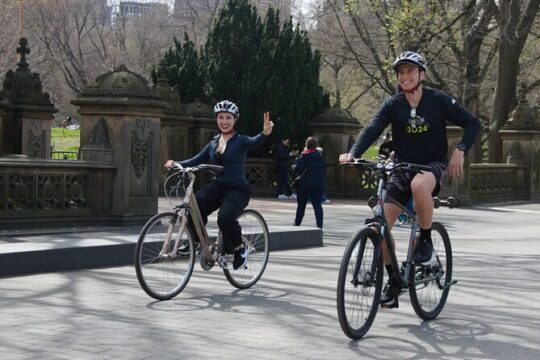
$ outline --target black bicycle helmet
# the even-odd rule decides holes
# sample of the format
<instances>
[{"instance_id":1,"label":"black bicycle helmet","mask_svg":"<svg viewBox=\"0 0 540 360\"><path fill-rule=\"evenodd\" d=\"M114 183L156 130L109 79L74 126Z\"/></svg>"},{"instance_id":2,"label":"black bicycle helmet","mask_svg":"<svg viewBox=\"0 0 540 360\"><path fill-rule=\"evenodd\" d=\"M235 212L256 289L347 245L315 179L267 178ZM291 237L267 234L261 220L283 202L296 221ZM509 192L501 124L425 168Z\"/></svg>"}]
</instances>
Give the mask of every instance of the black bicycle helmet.
<instances>
[{"instance_id":1,"label":"black bicycle helmet","mask_svg":"<svg viewBox=\"0 0 540 360\"><path fill-rule=\"evenodd\" d=\"M226 100L225 100L218 102L214 107L214 114L216 115L219 113L224 112L232 114L235 118L239 118L239 108L233 102Z\"/></svg>"},{"instance_id":2,"label":"black bicycle helmet","mask_svg":"<svg viewBox=\"0 0 540 360\"><path fill-rule=\"evenodd\" d=\"M409 51L405 51L398 56L394 62L393 67L394 70L397 71L398 66L405 63L412 64L418 66L422 70L427 73L427 67L425 59L419 54L415 52Z\"/></svg>"}]
</instances>

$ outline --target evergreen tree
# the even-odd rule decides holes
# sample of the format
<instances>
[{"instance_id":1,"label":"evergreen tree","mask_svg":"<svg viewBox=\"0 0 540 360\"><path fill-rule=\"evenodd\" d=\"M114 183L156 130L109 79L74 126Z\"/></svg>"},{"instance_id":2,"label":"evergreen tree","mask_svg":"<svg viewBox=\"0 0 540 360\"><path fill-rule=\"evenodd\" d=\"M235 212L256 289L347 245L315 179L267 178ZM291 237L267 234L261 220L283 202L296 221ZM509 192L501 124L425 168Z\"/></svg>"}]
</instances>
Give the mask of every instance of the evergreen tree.
<instances>
[{"instance_id":1,"label":"evergreen tree","mask_svg":"<svg viewBox=\"0 0 540 360\"><path fill-rule=\"evenodd\" d=\"M262 22L255 9L247 0L229 0L220 11L209 34L203 49L197 54L192 42L186 36L182 45L175 40L175 48L168 51L164 56L169 65L168 74L171 84L178 86L183 102L191 101L197 97L213 102L226 99L236 102L240 109L240 119L236 126L241 133L253 135L261 131L263 112L269 110L275 125L271 141L256 149L252 156L267 156L271 146L283 136L287 136L302 148L305 139L309 134L308 122L329 105L329 99L319 84L320 56L318 52L313 52L306 32L295 26L290 19L280 26L279 13L270 8Z\"/></svg>"},{"instance_id":2,"label":"evergreen tree","mask_svg":"<svg viewBox=\"0 0 540 360\"><path fill-rule=\"evenodd\" d=\"M259 51L261 46L262 30L262 25L254 6L250 5L247 0L229 0L220 11L207 39L204 49L204 60L209 82L209 97L215 101L226 99L236 102L240 109L240 119L236 127L243 133L253 134L262 130L262 112L256 115L254 106L259 94L255 85Z\"/></svg>"},{"instance_id":3,"label":"evergreen tree","mask_svg":"<svg viewBox=\"0 0 540 360\"><path fill-rule=\"evenodd\" d=\"M207 100L205 92L206 81L204 73L204 69L199 55L194 43L190 40L187 34L184 34L184 39L183 43L174 38L174 48L169 48L164 55L164 59L167 65L165 71L171 87L176 87L182 102L187 103L192 102L196 99ZM157 84L157 69L152 70L152 81Z\"/></svg>"}]
</instances>

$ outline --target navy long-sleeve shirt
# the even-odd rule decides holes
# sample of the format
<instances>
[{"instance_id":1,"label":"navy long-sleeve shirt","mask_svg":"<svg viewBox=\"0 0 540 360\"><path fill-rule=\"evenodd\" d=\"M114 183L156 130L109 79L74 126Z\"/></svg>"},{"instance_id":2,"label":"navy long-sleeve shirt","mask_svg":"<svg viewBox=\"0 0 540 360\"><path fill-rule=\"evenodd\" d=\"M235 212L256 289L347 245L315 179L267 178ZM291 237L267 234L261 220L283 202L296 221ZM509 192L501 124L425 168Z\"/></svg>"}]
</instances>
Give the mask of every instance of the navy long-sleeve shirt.
<instances>
[{"instance_id":1,"label":"navy long-sleeve shirt","mask_svg":"<svg viewBox=\"0 0 540 360\"><path fill-rule=\"evenodd\" d=\"M288 163L290 158L290 154L289 150L286 146L281 143L278 143L275 149L275 154L276 160L278 165L284 167L288 167Z\"/></svg>"},{"instance_id":2,"label":"navy long-sleeve shirt","mask_svg":"<svg viewBox=\"0 0 540 360\"><path fill-rule=\"evenodd\" d=\"M251 150L264 142L268 137L262 133L252 137L235 133L227 142L225 150L223 154L217 154L216 151L218 145L220 134L216 135L197 155L189 159L178 162L185 167L190 167L205 163L219 165L223 166L224 170L216 176L215 182L221 185L232 187L243 185L247 185L248 183L245 173L245 165L247 156L247 152Z\"/></svg>"},{"instance_id":3,"label":"navy long-sleeve shirt","mask_svg":"<svg viewBox=\"0 0 540 360\"><path fill-rule=\"evenodd\" d=\"M475 117L455 100L439 91L428 88L423 88L422 97L413 117L411 113L412 109L406 98L404 93L397 94L388 99L381 107L371 122L360 134L349 152L355 157L361 156L377 139L387 126L391 124L396 157L397 161L424 164L436 161L448 164L448 146L446 128L446 122L448 121L463 128L464 132L461 141L466 147L466 151L472 146L481 128L480 123Z\"/></svg>"}]
</instances>

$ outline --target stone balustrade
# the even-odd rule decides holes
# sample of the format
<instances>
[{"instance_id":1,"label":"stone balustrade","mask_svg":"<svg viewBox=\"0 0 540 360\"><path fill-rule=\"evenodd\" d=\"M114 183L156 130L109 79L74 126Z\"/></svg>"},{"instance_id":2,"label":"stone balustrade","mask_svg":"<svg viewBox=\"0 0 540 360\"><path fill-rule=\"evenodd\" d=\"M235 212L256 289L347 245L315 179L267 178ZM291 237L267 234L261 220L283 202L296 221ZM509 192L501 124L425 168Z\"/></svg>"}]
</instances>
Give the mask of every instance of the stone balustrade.
<instances>
[{"instance_id":1,"label":"stone balustrade","mask_svg":"<svg viewBox=\"0 0 540 360\"><path fill-rule=\"evenodd\" d=\"M41 226L62 226L105 223L110 224L110 217L112 206L112 189L110 185L116 170L116 166L109 164L99 164L80 161L44 160L16 157L5 157L0 159L0 228L19 228L39 222Z\"/></svg>"}]
</instances>

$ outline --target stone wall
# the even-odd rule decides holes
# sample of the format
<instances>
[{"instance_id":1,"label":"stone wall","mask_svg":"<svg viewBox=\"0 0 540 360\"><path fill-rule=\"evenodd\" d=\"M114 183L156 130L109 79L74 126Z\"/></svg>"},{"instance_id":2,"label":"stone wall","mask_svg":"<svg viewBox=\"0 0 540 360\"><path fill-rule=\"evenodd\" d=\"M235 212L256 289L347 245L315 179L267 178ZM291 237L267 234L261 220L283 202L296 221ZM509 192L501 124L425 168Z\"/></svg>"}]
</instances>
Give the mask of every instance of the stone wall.
<instances>
[{"instance_id":1,"label":"stone wall","mask_svg":"<svg viewBox=\"0 0 540 360\"><path fill-rule=\"evenodd\" d=\"M116 169L113 165L89 163L81 161L43 160L31 159L27 157L2 157L0 161L0 227L4 229L51 226L62 227L103 224L109 224L113 206L112 202L113 198L111 185Z\"/></svg>"}]
</instances>

